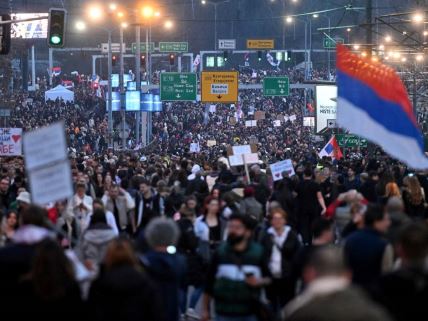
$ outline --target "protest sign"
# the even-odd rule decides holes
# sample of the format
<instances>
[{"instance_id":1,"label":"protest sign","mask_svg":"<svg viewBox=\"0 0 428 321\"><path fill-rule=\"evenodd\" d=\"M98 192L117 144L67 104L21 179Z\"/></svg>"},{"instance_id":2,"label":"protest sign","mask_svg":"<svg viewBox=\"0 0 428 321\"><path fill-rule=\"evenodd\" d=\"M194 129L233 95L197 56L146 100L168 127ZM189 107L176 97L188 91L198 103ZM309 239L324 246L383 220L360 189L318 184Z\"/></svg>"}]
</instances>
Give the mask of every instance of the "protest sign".
<instances>
[{"instance_id":1,"label":"protest sign","mask_svg":"<svg viewBox=\"0 0 428 321\"><path fill-rule=\"evenodd\" d=\"M257 125L257 121L255 120L249 120L245 121L245 126L248 127L256 127Z\"/></svg>"},{"instance_id":2,"label":"protest sign","mask_svg":"<svg viewBox=\"0 0 428 321\"><path fill-rule=\"evenodd\" d=\"M276 127L280 127L281 125L281 121L279 120L274 120L273 122L273 126Z\"/></svg>"},{"instance_id":3,"label":"protest sign","mask_svg":"<svg viewBox=\"0 0 428 321\"><path fill-rule=\"evenodd\" d=\"M216 146L217 142L216 144L216 140L208 140L207 143L207 147L209 147Z\"/></svg>"},{"instance_id":4,"label":"protest sign","mask_svg":"<svg viewBox=\"0 0 428 321\"><path fill-rule=\"evenodd\" d=\"M289 118L290 121L293 122L297 119L296 115L291 115Z\"/></svg>"},{"instance_id":5,"label":"protest sign","mask_svg":"<svg viewBox=\"0 0 428 321\"><path fill-rule=\"evenodd\" d=\"M234 155L250 154L252 153L250 145L241 145L237 146L233 146L232 148L233 154Z\"/></svg>"},{"instance_id":6,"label":"protest sign","mask_svg":"<svg viewBox=\"0 0 428 321\"><path fill-rule=\"evenodd\" d=\"M191 143L190 146L190 152L193 153L199 153L200 151L200 147L199 142L195 143Z\"/></svg>"},{"instance_id":7,"label":"protest sign","mask_svg":"<svg viewBox=\"0 0 428 321\"><path fill-rule=\"evenodd\" d=\"M18 156L22 155L22 128L0 128L0 156Z\"/></svg>"},{"instance_id":8,"label":"protest sign","mask_svg":"<svg viewBox=\"0 0 428 321\"><path fill-rule=\"evenodd\" d=\"M263 111L256 111L254 115L255 120L260 120L265 119L265 112Z\"/></svg>"},{"instance_id":9,"label":"protest sign","mask_svg":"<svg viewBox=\"0 0 428 321\"><path fill-rule=\"evenodd\" d=\"M296 175L293 167L292 162L290 159L286 159L288 160L281 161L270 165L271 170L274 182L282 179L282 173L285 172L290 176Z\"/></svg>"}]
</instances>

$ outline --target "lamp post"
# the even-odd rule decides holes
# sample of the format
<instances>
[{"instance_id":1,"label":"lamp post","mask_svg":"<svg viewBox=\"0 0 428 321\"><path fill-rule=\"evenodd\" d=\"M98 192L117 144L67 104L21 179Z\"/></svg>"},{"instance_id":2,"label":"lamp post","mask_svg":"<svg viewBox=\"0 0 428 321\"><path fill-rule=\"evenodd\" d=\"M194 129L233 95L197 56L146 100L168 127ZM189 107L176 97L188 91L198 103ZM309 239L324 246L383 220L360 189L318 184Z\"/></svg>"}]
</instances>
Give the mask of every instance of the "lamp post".
<instances>
[{"instance_id":1,"label":"lamp post","mask_svg":"<svg viewBox=\"0 0 428 321\"><path fill-rule=\"evenodd\" d=\"M201 4L203 5L210 4L214 6L214 43L215 41L214 49L217 50L218 41L217 40L217 6L220 4L227 3L231 1L229 0L217 1L201 0Z\"/></svg>"},{"instance_id":2,"label":"lamp post","mask_svg":"<svg viewBox=\"0 0 428 321\"><path fill-rule=\"evenodd\" d=\"M304 23L305 24L304 35L304 44L305 50L304 48L305 54L305 80L309 80L311 57L310 52L308 52L308 37L307 33L308 25L308 21L306 20L301 19L295 16L290 16L286 17L286 22L289 24L293 23L295 19L300 21ZM310 40L312 37L312 30L310 27ZM310 46L311 48L311 44L310 42ZM310 24L310 19L309 22Z\"/></svg>"},{"instance_id":3,"label":"lamp post","mask_svg":"<svg viewBox=\"0 0 428 321\"><path fill-rule=\"evenodd\" d=\"M332 40L331 35L331 20L329 16L320 15L316 14L314 14L313 17L316 18L320 17L328 20L328 36L330 40ZM327 48L328 62L328 72L329 80L330 80L331 62L331 52L329 48Z\"/></svg>"}]
</instances>

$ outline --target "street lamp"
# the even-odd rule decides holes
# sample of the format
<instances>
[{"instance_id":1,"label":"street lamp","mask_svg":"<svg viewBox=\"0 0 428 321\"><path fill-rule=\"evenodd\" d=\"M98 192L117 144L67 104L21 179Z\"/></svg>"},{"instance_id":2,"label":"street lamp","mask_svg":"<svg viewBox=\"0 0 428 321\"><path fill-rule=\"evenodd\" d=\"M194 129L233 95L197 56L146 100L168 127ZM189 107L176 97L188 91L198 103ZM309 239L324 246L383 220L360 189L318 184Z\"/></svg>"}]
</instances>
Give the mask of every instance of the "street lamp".
<instances>
[{"instance_id":1,"label":"street lamp","mask_svg":"<svg viewBox=\"0 0 428 321\"><path fill-rule=\"evenodd\" d=\"M86 29L86 23L83 21L77 21L75 25L75 27L78 31L82 31Z\"/></svg>"},{"instance_id":2,"label":"street lamp","mask_svg":"<svg viewBox=\"0 0 428 321\"><path fill-rule=\"evenodd\" d=\"M167 29L171 29L173 26L173 22L171 20L167 20L164 24L164 27Z\"/></svg>"},{"instance_id":3,"label":"street lamp","mask_svg":"<svg viewBox=\"0 0 428 321\"><path fill-rule=\"evenodd\" d=\"M231 1L229 0L224 0L220 2L211 2L208 0L201 0L201 4L203 5L210 4L214 6L214 30L214 38L215 44L214 49L217 50L217 6L220 4L227 3Z\"/></svg>"},{"instance_id":4,"label":"street lamp","mask_svg":"<svg viewBox=\"0 0 428 321\"><path fill-rule=\"evenodd\" d=\"M103 16L103 12L102 8L98 5L97 4L95 5L90 6L88 12L88 16L92 19L96 21L101 20L101 19Z\"/></svg>"},{"instance_id":5,"label":"street lamp","mask_svg":"<svg viewBox=\"0 0 428 321\"><path fill-rule=\"evenodd\" d=\"M415 13L412 18L412 21L416 23L422 23L424 20L424 15L421 13Z\"/></svg>"},{"instance_id":6,"label":"street lamp","mask_svg":"<svg viewBox=\"0 0 428 321\"><path fill-rule=\"evenodd\" d=\"M310 48L312 47L311 40L312 36L311 19L306 20L301 19L296 16L287 16L286 19L286 23L289 24L293 23L295 19L300 21L304 23L305 25L305 53L305 80L309 79L310 70L311 58L310 50L308 51L308 36L307 38L308 20L309 20L310 38Z\"/></svg>"}]
</instances>

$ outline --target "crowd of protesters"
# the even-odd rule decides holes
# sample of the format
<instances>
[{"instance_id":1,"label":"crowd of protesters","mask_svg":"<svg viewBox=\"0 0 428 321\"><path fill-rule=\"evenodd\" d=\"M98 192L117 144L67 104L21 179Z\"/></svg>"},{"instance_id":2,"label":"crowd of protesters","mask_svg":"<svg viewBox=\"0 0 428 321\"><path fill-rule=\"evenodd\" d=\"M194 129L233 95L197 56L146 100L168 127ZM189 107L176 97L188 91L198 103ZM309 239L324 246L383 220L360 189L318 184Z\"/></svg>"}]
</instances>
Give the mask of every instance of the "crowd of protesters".
<instances>
[{"instance_id":1,"label":"crowd of protesters","mask_svg":"<svg viewBox=\"0 0 428 321\"><path fill-rule=\"evenodd\" d=\"M240 101L234 107L219 105L210 110L199 104L186 103L166 104L164 112L153 116L155 144L143 150L116 151L107 147L105 109L103 102L80 85L75 103L44 102L41 96L17 96L11 124L30 130L58 120L64 120L71 150L70 157L75 194L70 199L40 207L33 204L22 158L1 158L0 203L2 218L0 233L0 282L3 320L172 320L188 319L240 321L267 320L369 320L425 320L424 303L428 294L427 260L428 248L427 207L428 177L426 172L415 172L392 160L372 145L339 160L318 157L317 147L309 128L302 126L303 116L311 114L311 97L301 91L293 91L287 99L263 97L258 91L247 90L240 93ZM260 162L248 167L248 175L243 166L229 166L227 146L256 144ZM292 158L295 175L284 172L280 180L274 180L268 164ZM244 119L251 119L258 110L266 113L256 127L245 127ZM190 153L190 144L197 142L201 148L201 153ZM272 122L282 117L281 126L277 127ZM295 120L283 120L294 114ZM208 141L215 141L215 146L208 146Z\"/></svg>"}]
</instances>

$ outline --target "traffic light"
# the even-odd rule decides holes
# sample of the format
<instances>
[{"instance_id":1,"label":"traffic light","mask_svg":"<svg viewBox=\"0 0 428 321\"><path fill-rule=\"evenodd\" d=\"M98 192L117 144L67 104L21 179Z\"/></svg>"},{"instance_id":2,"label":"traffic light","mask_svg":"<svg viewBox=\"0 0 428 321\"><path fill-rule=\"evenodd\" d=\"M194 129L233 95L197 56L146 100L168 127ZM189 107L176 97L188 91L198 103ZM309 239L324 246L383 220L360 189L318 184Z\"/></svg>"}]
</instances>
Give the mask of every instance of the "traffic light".
<instances>
[{"instance_id":1,"label":"traffic light","mask_svg":"<svg viewBox=\"0 0 428 321\"><path fill-rule=\"evenodd\" d=\"M145 55L141 55L141 57L140 61L142 66L145 66L146 64L146 59Z\"/></svg>"},{"instance_id":2,"label":"traffic light","mask_svg":"<svg viewBox=\"0 0 428 321\"><path fill-rule=\"evenodd\" d=\"M66 10L64 9L51 8L49 11L48 34L48 46L54 48L60 48L64 47L65 43L65 37L66 15Z\"/></svg>"},{"instance_id":3,"label":"traffic light","mask_svg":"<svg viewBox=\"0 0 428 321\"><path fill-rule=\"evenodd\" d=\"M0 25L0 55L6 55L9 53L11 45L11 25L9 24L2 24L4 25ZM2 15L0 15L0 20L3 21L7 21L11 20L11 19L10 15L6 14Z\"/></svg>"},{"instance_id":4,"label":"traffic light","mask_svg":"<svg viewBox=\"0 0 428 321\"><path fill-rule=\"evenodd\" d=\"M169 61L170 65L174 65L175 63L175 55L174 54L170 54L169 59Z\"/></svg>"},{"instance_id":5,"label":"traffic light","mask_svg":"<svg viewBox=\"0 0 428 321\"><path fill-rule=\"evenodd\" d=\"M112 57L112 66L115 66L117 61L117 57L118 56L114 55Z\"/></svg>"},{"instance_id":6,"label":"traffic light","mask_svg":"<svg viewBox=\"0 0 428 321\"><path fill-rule=\"evenodd\" d=\"M224 51L223 54L223 60L226 62L228 59L228 51Z\"/></svg>"},{"instance_id":7,"label":"traffic light","mask_svg":"<svg viewBox=\"0 0 428 321\"><path fill-rule=\"evenodd\" d=\"M258 51L257 53L258 57L258 61L261 61L262 59L262 51Z\"/></svg>"}]
</instances>

